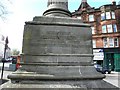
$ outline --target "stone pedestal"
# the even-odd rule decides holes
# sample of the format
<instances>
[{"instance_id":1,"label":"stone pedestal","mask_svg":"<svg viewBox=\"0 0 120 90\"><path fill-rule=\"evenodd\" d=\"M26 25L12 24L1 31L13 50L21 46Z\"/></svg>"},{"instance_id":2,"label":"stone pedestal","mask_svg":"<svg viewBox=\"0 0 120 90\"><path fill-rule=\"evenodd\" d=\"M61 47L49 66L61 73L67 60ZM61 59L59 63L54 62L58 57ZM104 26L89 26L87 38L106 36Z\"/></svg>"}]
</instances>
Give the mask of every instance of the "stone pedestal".
<instances>
[{"instance_id":1,"label":"stone pedestal","mask_svg":"<svg viewBox=\"0 0 120 90\"><path fill-rule=\"evenodd\" d=\"M83 24L80 20L67 17L46 17L42 16L40 17L36 17L30 22L26 22L24 30L23 43L23 52L21 64L21 68L16 72L8 76L8 78L12 80L2 86L2 90L50 90L48 89L55 90L67 90L65 89L71 90L69 89L76 90L119 90L118 88L102 80L105 76L104 75L97 72L92 64L93 57L92 50L92 35L91 30L89 25L85 24Z\"/></svg>"}]
</instances>

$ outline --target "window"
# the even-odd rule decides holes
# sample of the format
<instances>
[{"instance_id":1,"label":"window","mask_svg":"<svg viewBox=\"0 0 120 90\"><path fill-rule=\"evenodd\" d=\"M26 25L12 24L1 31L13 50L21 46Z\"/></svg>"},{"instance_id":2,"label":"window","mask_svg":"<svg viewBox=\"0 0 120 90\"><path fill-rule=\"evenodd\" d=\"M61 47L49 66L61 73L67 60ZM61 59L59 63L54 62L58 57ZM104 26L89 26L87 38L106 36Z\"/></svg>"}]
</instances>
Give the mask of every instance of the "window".
<instances>
[{"instance_id":1,"label":"window","mask_svg":"<svg viewBox=\"0 0 120 90\"><path fill-rule=\"evenodd\" d=\"M110 24L108 25L103 25L102 28L102 33L108 33L117 32L117 28L116 24L112 24L114 25Z\"/></svg>"},{"instance_id":2,"label":"window","mask_svg":"<svg viewBox=\"0 0 120 90\"><path fill-rule=\"evenodd\" d=\"M108 42L107 38L103 38L103 47L108 47L108 43L107 40Z\"/></svg>"},{"instance_id":3,"label":"window","mask_svg":"<svg viewBox=\"0 0 120 90\"><path fill-rule=\"evenodd\" d=\"M103 25L102 28L102 33L107 33L106 29L106 25Z\"/></svg>"},{"instance_id":4,"label":"window","mask_svg":"<svg viewBox=\"0 0 120 90\"><path fill-rule=\"evenodd\" d=\"M103 38L103 46L104 48L109 47L118 47L119 45L119 43L118 38Z\"/></svg>"},{"instance_id":5,"label":"window","mask_svg":"<svg viewBox=\"0 0 120 90\"><path fill-rule=\"evenodd\" d=\"M92 34L95 34L95 28L93 27L91 27L92 31Z\"/></svg>"},{"instance_id":6,"label":"window","mask_svg":"<svg viewBox=\"0 0 120 90\"><path fill-rule=\"evenodd\" d=\"M96 48L96 40L92 40L93 46L93 48Z\"/></svg>"},{"instance_id":7,"label":"window","mask_svg":"<svg viewBox=\"0 0 120 90\"><path fill-rule=\"evenodd\" d=\"M113 24L113 32L117 32L117 28L116 24Z\"/></svg>"},{"instance_id":8,"label":"window","mask_svg":"<svg viewBox=\"0 0 120 90\"><path fill-rule=\"evenodd\" d=\"M111 12L112 16L112 19L115 19L115 13L113 12Z\"/></svg>"},{"instance_id":9,"label":"window","mask_svg":"<svg viewBox=\"0 0 120 90\"><path fill-rule=\"evenodd\" d=\"M111 19L111 17L110 12L106 12L106 19Z\"/></svg>"},{"instance_id":10,"label":"window","mask_svg":"<svg viewBox=\"0 0 120 90\"><path fill-rule=\"evenodd\" d=\"M118 38L114 38L114 46L117 47L118 47Z\"/></svg>"},{"instance_id":11,"label":"window","mask_svg":"<svg viewBox=\"0 0 120 90\"><path fill-rule=\"evenodd\" d=\"M113 38L109 38L109 47L114 47L114 39Z\"/></svg>"},{"instance_id":12,"label":"window","mask_svg":"<svg viewBox=\"0 0 120 90\"><path fill-rule=\"evenodd\" d=\"M101 16L101 20L105 20L105 13L102 13Z\"/></svg>"},{"instance_id":13,"label":"window","mask_svg":"<svg viewBox=\"0 0 120 90\"><path fill-rule=\"evenodd\" d=\"M107 27L108 33L109 33L113 32L112 25L107 25Z\"/></svg>"},{"instance_id":14,"label":"window","mask_svg":"<svg viewBox=\"0 0 120 90\"><path fill-rule=\"evenodd\" d=\"M89 21L94 21L94 15L89 15Z\"/></svg>"},{"instance_id":15,"label":"window","mask_svg":"<svg viewBox=\"0 0 120 90\"><path fill-rule=\"evenodd\" d=\"M107 13L102 13L101 16L101 20L110 19L115 19L115 12L105 12Z\"/></svg>"}]
</instances>

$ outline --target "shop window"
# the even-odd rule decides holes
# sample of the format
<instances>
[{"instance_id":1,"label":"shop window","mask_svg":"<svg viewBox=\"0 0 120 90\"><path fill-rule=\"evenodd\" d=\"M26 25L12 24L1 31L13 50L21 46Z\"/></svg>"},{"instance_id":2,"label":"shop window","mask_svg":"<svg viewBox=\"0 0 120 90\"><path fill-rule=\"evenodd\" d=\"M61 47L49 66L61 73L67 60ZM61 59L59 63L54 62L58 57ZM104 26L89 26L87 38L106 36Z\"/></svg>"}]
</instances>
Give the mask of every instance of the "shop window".
<instances>
[{"instance_id":1,"label":"shop window","mask_svg":"<svg viewBox=\"0 0 120 90\"><path fill-rule=\"evenodd\" d=\"M93 46L93 48L96 48L96 40L92 40Z\"/></svg>"},{"instance_id":2,"label":"shop window","mask_svg":"<svg viewBox=\"0 0 120 90\"><path fill-rule=\"evenodd\" d=\"M93 27L91 27L92 31L92 34L95 34L95 28Z\"/></svg>"},{"instance_id":3,"label":"shop window","mask_svg":"<svg viewBox=\"0 0 120 90\"><path fill-rule=\"evenodd\" d=\"M113 32L117 32L117 28L116 24L113 24Z\"/></svg>"},{"instance_id":4,"label":"shop window","mask_svg":"<svg viewBox=\"0 0 120 90\"><path fill-rule=\"evenodd\" d=\"M101 20L105 20L105 13L102 13L101 16Z\"/></svg>"},{"instance_id":5,"label":"shop window","mask_svg":"<svg viewBox=\"0 0 120 90\"><path fill-rule=\"evenodd\" d=\"M106 26L107 25L103 25L102 28L102 33L107 33Z\"/></svg>"},{"instance_id":6,"label":"shop window","mask_svg":"<svg viewBox=\"0 0 120 90\"><path fill-rule=\"evenodd\" d=\"M112 16L112 19L115 19L115 13L113 12L111 12Z\"/></svg>"},{"instance_id":7,"label":"shop window","mask_svg":"<svg viewBox=\"0 0 120 90\"><path fill-rule=\"evenodd\" d=\"M113 38L109 38L109 47L114 47L114 39Z\"/></svg>"},{"instance_id":8,"label":"shop window","mask_svg":"<svg viewBox=\"0 0 120 90\"><path fill-rule=\"evenodd\" d=\"M111 15L110 12L106 12L106 19L111 19Z\"/></svg>"},{"instance_id":9,"label":"shop window","mask_svg":"<svg viewBox=\"0 0 120 90\"><path fill-rule=\"evenodd\" d=\"M108 33L112 33L113 32L112 25L107 25L107 29Z\"/></svg>"},{"instance_id":10,"label":"shop window","mask_svg":"<svg viewBox=\"0 0 120 90\"><path fill-rule=\"evenodd\" d=\"M114 46L117 47L118 47L118 38L114 38Z\"/></svg>"},{"instance_id":11,"label":"shop window","mask_svg":"<svg viewBox=\"0 0 120 90\"><path fill-rule=\"evenodd\" d=\"M89 21L94 21L94 15L89 15Z\"/></svg>"}]
</instances>

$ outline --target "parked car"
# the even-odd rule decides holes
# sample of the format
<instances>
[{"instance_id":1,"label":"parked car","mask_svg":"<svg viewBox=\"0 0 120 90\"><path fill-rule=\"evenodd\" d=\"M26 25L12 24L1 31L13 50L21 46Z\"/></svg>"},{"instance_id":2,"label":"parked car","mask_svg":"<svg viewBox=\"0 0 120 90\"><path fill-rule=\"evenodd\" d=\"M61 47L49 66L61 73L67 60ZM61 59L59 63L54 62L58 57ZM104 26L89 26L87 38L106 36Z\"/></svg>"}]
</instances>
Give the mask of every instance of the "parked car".
<instances>
[{"instance_id":1,"label":"parked car","mask_svg":"<svg viewBox=\"0 0 120 90\"><path fill-rule=\"evenodd\" d=\"M106 74L106 71L109 75L111 73L111 69L105 68L107 67L102 67L101 65L97 64L94 65L94 66L98 72L101 72L102 74Z\"/></svg>"}]
</instances>

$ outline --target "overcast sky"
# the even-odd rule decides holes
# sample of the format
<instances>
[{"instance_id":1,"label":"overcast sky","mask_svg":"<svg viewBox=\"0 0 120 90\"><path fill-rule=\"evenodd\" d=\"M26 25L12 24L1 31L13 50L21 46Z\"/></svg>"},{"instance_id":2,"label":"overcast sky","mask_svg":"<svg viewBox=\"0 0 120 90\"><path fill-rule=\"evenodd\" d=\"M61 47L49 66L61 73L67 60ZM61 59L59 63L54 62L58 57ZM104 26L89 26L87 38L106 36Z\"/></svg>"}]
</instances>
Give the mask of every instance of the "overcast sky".
<instances>
[{"instance_id":1,"label":"overcast sky","mask_svg":"<svg viewBox=\"0 0 120 90\"><path fill-rule=\"evenodd\" d=\"M24 26L24 22L26 21L30 21L32 20L34 16L42 16L42 13L46 10L47 6L47 0L11 0L11 2L7 2L7 0L1 0L7 8L8 9L10 13L7 16L6 14L6 19L3 21L4 20L0 19L0 32L1 33L5 36L8 36L9 40L9 47L12 49L17 49L21 51L22 49L22 42ZM95 7L97 8L103 5L107 4L111 4L111 1L113 0L87 0L89 4L91 7ZM80 5L81 1L82 0L69 0L69 9L72 13L75 9L76 11ZM119 0L116 0L117 4Z\"/></svg>"}]
</instances>

